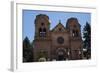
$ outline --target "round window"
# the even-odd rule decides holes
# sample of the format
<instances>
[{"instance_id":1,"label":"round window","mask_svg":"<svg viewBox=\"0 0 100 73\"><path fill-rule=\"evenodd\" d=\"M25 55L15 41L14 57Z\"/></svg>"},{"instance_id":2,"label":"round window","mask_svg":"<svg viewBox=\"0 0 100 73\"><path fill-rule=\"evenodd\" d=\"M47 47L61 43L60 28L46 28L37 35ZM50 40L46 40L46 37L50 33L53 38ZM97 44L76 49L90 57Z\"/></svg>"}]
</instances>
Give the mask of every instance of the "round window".
<instances>
[{"instance_id":1,"label":"round window","mask_svg":"<svg viewBox=\"0 0 100 73\"><path fill-rule=\"evenodd\" d=\"M59 44L63 44L64 42L64 38L63 37L59 37L58 36L57 41Z\"/></svg>"}]
</instances>

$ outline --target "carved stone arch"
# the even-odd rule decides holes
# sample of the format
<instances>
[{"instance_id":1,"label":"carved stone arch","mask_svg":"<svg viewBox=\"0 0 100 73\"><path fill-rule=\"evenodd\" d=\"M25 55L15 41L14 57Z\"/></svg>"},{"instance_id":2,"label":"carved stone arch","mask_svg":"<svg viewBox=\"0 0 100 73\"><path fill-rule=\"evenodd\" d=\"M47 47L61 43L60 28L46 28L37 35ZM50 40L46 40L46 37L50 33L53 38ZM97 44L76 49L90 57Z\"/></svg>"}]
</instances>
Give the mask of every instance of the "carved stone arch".
<instances>
[{"instance_id":1,"label":"carved stone arch","mask_svg":"<svg viewBox=\"0 0 100 73\"><path fill-rule=\"evenodd\" d=\"M66 60L66 51L68 51L64 48L58 48L56 51L56 56L57 54L56 58L58 61L61 60Z\"/></svg>"}]
</instances>

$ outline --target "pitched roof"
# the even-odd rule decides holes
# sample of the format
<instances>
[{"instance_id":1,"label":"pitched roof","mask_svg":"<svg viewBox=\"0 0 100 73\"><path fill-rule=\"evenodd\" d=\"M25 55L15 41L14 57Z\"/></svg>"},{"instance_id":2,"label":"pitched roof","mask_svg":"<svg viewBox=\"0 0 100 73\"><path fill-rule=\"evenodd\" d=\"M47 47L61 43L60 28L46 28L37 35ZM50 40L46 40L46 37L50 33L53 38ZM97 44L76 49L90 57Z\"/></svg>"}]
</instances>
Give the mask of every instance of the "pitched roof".
<instances>
[{"instance_id":1,"label":"pitched roof","mask_svg":"<svg viewBox=\"0 0 100 73\"><path fill-rule=\"evenodd\" d=\"M58 32L62 31L66 31L66 28L62 25L64 24L61 24L60 20L59 23L51 30L52 32L56 31L60 31Z\"/></svg>"}]
</instances>

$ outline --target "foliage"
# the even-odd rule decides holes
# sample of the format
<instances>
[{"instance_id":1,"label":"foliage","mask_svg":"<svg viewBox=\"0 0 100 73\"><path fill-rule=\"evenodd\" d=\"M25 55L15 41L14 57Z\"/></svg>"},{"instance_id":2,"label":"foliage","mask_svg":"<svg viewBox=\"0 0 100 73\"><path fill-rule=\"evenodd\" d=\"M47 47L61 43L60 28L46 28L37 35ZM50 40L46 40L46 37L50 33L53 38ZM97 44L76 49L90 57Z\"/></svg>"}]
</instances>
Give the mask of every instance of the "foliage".
<instances>
[{"instance_id":1,"label":"foliage","mask_svg":"<svg viewBox=\"0 0 100 73\"><path fill-rule=\"evenodd\" d=\"M87 21L86 24L83 29L83 40L84 38L83 43L83 48L87 50L85 53L85 55L87 58L88 60L91 56L91 27L89 23Z\"/></svg>"},{"instance_id":2,"label":"foliage","mask_svg":"<svg viewBox=\"0 0 100 73\"><path fill-rule=\"evenodd\" d=\"M25 37L25 39L23 41L23 62L32 62L33 60L33 48L28 38L29 37Z\"/></svg>"}]
</instances>

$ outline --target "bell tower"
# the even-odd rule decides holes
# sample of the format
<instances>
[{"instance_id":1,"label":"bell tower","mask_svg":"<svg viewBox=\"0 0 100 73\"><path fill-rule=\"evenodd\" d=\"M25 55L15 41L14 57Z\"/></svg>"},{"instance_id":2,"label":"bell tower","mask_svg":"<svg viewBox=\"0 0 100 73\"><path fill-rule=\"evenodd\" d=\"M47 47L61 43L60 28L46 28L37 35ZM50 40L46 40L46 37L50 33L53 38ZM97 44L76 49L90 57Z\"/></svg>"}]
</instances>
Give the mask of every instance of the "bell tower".
<instances>
[{"instance_id":1,"label":"bell tower","mask_svg":"<svg viewBox=\"0 0 100 73\"><path fill-rule=\"evenodd\" d=\"M47 15L43 14L40 14L36 16L35 23L35 39L42 38L47 38L49 36L50 26L49 17Z\"/></svg>"},{"instance_id":2,"label":"bell tower","mask_svg":"<svg viewBox=\"0 0 100 73\"><path fill-rule=\"evenodd\" d=\"M51 44L50 35L50 26L49 17L47 15L43 14L38 14L40 15L37 15L34 23L35 25L35 31L34 44L34 61L41 61L41 59L48 60L50 57L50 50L51 46L50 42Z\"/></svg>"},{"instance_id":3,"label":"bell tower","mask_svg":"<svg viewBox=\"0 0 100 73\"><path fill-rule=\"evenodd\" d=\"M71 59L78 59L82 58L82 42L81 31L81 27L79 23L77 18L71 17L73 18L69 18L67 21L66 27L69 31L70 35L69 33L70 39L70 43L71 55Z\"/></svg>"},{"instance_id":4,"label":"bell tower","mask_svg":"<svg viewBox=\"0 0 100 73\"><path fill-rule=\"evenodd\" d=\"M77 38L81 38L81 34L80 25L77 19L78 18L69 18L67 22L66 27L67 28L69 29L71 38L73 39Z\"/></svg>"}]
</instances>

